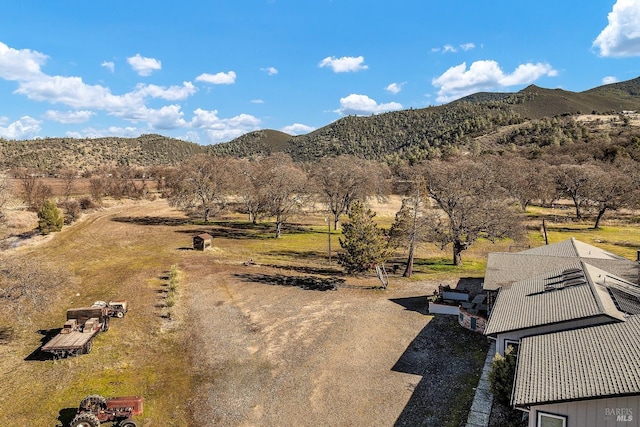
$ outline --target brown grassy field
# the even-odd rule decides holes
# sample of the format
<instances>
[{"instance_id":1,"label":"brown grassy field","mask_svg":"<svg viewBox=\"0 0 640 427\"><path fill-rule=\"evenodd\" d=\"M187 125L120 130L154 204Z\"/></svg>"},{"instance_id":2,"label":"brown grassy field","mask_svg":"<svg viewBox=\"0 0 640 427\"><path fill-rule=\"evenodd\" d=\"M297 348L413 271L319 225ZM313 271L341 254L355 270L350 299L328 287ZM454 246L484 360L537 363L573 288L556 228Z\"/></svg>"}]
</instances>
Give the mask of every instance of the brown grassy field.
<instances>
[{"instance_id":1,"label":"brown grassy field","mask_svg":"<svg viewBox=\"0 0 640 427\"><path fill-rule=\"evenodd\" d=\"M142 426L232 425L352 425L368 419L367 424L392 425L406 410L414 392L426 388L416 368L392 369L432 319L413 300L432 293L437 282L393 280L386 291L371 289L380 285L375 277L345 278L335 264L327 265L325 228L322 217L306 219L317 232L301 233L295 225L280 240L272 239L272 229L246 227L242 220L195 227L162 200L126 203L99 210L53 236L32 238L3 254L65 268L70 278L50 289L46 304L31 311L29 318L17 323L5 313L0 314L0 324L11 328L11 338L0 346L0 369L4 376L0 388L0 425L62 426L72 418L75 407L85 395L98 393L105 396L143 395L146 403ZM63 360L38 360L43 334L62 325L66 308L89 305L95 300L129 299L132 311L123 319L114 319L109 331L98 336L91 354ZM171 309L171 320L166 316L167 274L172 265L178 265L182 273L176 303ZM215 236L213 249L203 252L190 251L192 235L204 230ZM337 276L339 290L324 292L302 289L300 285ZM482 360L485 338L470 333L464 338L474 342ZM471 387L475 380L467 378L459 387ZM454 324L446 327L466 334ZM242 265L250 257L256 265ZM338 233L332 235L336 249ZM445 398L458 389L453 386Z\"/></svg>"},{"instance_id":2,"label":"brown grassy field","mask_svg":"<svg viewBox=\"0 0 640 427\"><path fill-rule=\"evenodd\" d=\"M463 255L463 267L450 266L449 254L429 245L421 250L413 279L391 275L388 290L373 289L380 284L374 276L345 277L335 262L328 264L326 225L321 215L308 215L288 227L281 239L273 239L271 225L250 226L238 215L206 225L195 225L163 200L116 203L84 216L82 220L51 236L30 238L1 256L52 264L67 271L67 277L48 290L47 303L33 308L18 322L6 312L0 313L0 328L9 328L8 340L0 340L0 425L64 426L73 416L77 404L85 395L98 393L105 396L142 395L145 399L145 413L139 418L142 426L248 425L462 425L486 350L486 340L442 319L425 315L425 298L441 283L457 285L461 277L482 277L487 252L509 250L513 243L480 241ZM97 337L92 354L61 360L42 360L38 352L45 332L61 327L66 309L106 299L129 299L132 311L123 319L114 319L109 331ZM560 207L554 212L530 210L530 245L543 244L538 230L542 215L558 219L547 224L551 243L571 236L633 259L640 242L640 228L626 225L636 216L627 214L607 220L602 231L590 230L589 225L566 221L571 211ZM175 306L167 307L168 272L176 264L181 271ZM204 252L190 251L192 235L204 231L214 236L213 248ZM394 198L388 203L373 206L382 225L390 224L400 202ZM331 280L338 284L338 290L324 292L305 289ZM338 247L339 231L331 234L334 255ZM22 228L35 227L26 215ZM243 265L250 257L256 264Z\"/></svg>"}]
</instances>

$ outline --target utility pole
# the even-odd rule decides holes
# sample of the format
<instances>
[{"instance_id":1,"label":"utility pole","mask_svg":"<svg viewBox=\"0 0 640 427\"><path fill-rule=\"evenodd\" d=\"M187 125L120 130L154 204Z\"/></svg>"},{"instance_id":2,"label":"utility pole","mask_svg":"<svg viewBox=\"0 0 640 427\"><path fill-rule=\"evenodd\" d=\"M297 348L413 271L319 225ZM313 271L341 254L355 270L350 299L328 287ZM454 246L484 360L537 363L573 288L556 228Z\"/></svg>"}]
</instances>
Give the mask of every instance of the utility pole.
<instances>
[{"instance_id":1,"label":"utility pole","mask_svg":"<svg viewBox=\"0 0 640 427\"><path fill-rule=\"evenodd\" d=\"M328 253L329 265L331 265L331 220L327 217L324 218L327 224L328 228L327 227L328 237Z\"/></svg>"}]
</instances>

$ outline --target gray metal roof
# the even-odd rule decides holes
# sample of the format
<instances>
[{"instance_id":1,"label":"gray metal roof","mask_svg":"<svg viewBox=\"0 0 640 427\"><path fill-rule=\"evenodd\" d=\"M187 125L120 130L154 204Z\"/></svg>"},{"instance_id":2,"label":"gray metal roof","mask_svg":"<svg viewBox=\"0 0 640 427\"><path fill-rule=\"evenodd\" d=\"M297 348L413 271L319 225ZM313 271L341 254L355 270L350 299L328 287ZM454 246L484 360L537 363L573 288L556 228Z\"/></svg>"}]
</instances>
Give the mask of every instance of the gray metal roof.
<instances>
[{"instance_id":1,"label":"gray metal roof","mask_svg":"<svg viewBox=\"0 0 640 427\"><path fill-rule=\"evenodd\" d=\"M520 343L512 402L513 406L524 407L538 404L595 398L601 398L621 395L640 394L640 316L630 316L626 321L523 338Z\"/></svg>"},{"instance_id":2,"label":"gray metal roof","mask_svg":"<svg viewBox=\"0 0 640 427\"><path fill-rule=\"evenodd\" d=\"M624 320L624 313L640 314L640 287L585 262L581 262L574 259L573 263L540 276L514 283L511 287L500 289L485 330L485 335L494 335L500 333L531 328L544 325L571 321L601 315L607 316L614 320Z\"/></svg>"},{"instance_id":3,"label":"gray metal roof","mask_svg":"<svg viewBox=\"0 0 640 427\"><path fill-rule=\"evenodd\" d=\"M487 290L496 290L502 287L507 287L516 282L543 274L551 270L559 268L565 268L580 260L586 260L591 264L633 283L638 283L638 263L603 250L572 238L564 241L515 253L494 252L488 255L483 288Z\"/></svg>"}]
</instances>

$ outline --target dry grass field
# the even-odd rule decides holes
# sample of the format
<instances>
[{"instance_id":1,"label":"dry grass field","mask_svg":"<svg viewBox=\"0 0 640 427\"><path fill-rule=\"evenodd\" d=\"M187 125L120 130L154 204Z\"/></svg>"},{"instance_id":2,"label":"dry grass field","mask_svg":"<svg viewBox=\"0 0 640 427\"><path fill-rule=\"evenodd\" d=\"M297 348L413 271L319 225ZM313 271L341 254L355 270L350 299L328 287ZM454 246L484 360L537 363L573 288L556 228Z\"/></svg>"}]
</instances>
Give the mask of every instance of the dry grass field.
<instances>
[{"instance_id":1,"label":"dry grass field","mask_svg":"<svg viewBox=\"0 0 640 427\"><path fill-rule=\"evenodd\" d=\"M47 291L46 303L30 308L19 319L5 311L0 312L0 425L66 426L81 398L92 393L109 396L142 395L145 399L145 413L139 419L141 426L284 426L420 425L463 426L487 347L486 338L459 328L455 319L425 315L425 299L440 283L456 285L480 282L487 252L511 250L511 243L479 242L463 255L463 267L450 266L450 254L431 246L421 249L414 278L406 279L391 274L389 288L382 290L375 275L357 278L343 275L336 263L328 264L326 225L322 216L308 215L286 229L281 239L274 239L270 224L251 226L237 215L205 225L195 225L163 200L114 203L87 215L58 234L27 238L0 253L0 262L18 259L62 269L65 273ZM49 360L37 352L47 334L63 325L66 308L89 305L95 300L122 299L130 300L131 310L123 319L113 319L110 330L98 336L91 354L63 360ZM629 213L607 221L602 231L561 220L572 212L559 207L548 226L551 243L571 236L633 259L640 242L640 228L627 225L637 217ZM399 202L395 199L373 207L381 224L390 225ZM175 264L181 272L174 305L167 307L168 272ZM191 236L204 231L214 236L212 249L202 252L191 250ZM538 232L540 212L530 210L531 245L543 244ZM11 212L16 231L35 227L32 216ZM335 283L338 290L322 291L313 288ZM335 256L340 232L331 235Z\"/></svg>"},{"instance_id":2,"label":"dry grass field","mask_svg":"<svg viewBox=\"0 0 640 427\"><path fill-rule=\"evenodd\" d=\"M271 229L249 227L239 219L203 226L193 225L163 200L121 203L85 216L82 220L53 235L28 239L2 254L7 258L22 258L63 268L69 275L49 289L46 303L18 322L6 313L0 314L0 324L11 332L0 345L0 425L64 426L73 417L75 408L83 396L97 393L105 396L142 395L146 400L142 426L237 425L415 425L416 420L463 420L486 348L485 338L463 330L454 322L425 315L425 298L441 282L392 278L388 290L372 289L380 285L375 277L354 278L343 276L336 264L328 265L326 235L323 218L306 217L307 223L290 227L281 239L273 239ZM46 333L62 326L67 308L89 305L95 300L129 299L132 311L122 319L113 319L110 330L98 336L91 354L61 360L47 360L38 350ZM173 264L181 271L175 306L166 307L167 274ZM204 252L191 251L191 236L205 230L214 236L213 248ZM338 284L336 291L305 289L330 280ZM443 383L432 391L425 375ZM431 395L431 410L425 413L421 408ZM445 347L448 334L457 342L452 348ZM456 363L464 376L457 378ZM255 265L243 265L251 257ZM333 244L338 247L336 232Z\"/></svg>"}]
</instances>

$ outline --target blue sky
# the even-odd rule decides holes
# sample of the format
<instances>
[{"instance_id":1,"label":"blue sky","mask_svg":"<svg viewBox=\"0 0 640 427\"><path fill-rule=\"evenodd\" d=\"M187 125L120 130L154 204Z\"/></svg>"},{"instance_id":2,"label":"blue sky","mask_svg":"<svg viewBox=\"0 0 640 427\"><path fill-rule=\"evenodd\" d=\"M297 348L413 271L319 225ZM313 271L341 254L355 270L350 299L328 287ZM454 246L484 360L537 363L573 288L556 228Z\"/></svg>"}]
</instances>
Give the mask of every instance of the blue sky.
<instances>
[{"instance_id":1,"label":"blue sky","mask_svg":"<svg viewBox=\"0 0 640 427\"><path fill-rule=\"evenodd\" d=\"M146 1L29 0L3 2L0 11L0 138L11 139L118 136L129 137L157 133L203 144L221 143L256 129L276 129L292 134L304 134L350 114L369 115L388 111L442 104L477 91L514 92L531 85L577 91L640 76L640 0L555 1L473 0L405 0L387 1L355 0L292 0Z\"/></svg>"}]
</instances>

